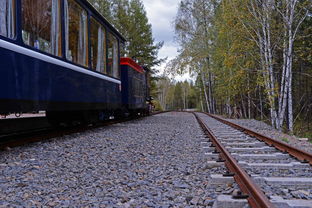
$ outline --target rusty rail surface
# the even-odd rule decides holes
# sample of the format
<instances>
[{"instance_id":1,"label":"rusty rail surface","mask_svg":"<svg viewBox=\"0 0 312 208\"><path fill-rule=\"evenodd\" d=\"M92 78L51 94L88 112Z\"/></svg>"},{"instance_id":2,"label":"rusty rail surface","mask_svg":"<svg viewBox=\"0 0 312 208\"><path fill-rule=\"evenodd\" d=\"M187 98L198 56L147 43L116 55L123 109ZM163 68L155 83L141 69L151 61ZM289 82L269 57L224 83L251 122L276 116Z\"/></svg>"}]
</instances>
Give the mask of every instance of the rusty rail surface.
<instances>
[{"instance_id":1,"label":"rusty rail surface","mask_svg":"<svg viewBox=\"0 0 312 208\"><path fill-rule=\"evenodd\" d=\"M273 208L275 207L269 200L265 195L261 189L250 177L246 172L237 162L218 140L209 128L196 113L193 113L200 125L204 131L209 137L211 141L215 146L218 151L220 152L220 156L225 160L225 164L226 166L230 171L231 172L235 174L234 177L235 180L240 187L242 191L248 195L247 199L249 203L252 208Z\"/></svg>"},{"instance_id":2,"label":"rusty rail surface","mask_svg":"<svg viewBox=\"0 0 312 208\"><path fill-rule=\"evenodd\" d=\"M271 146L273 145L276 148L283 152L286 152L291 155L304 162L309 162L312 166L312 154L282 142L268 137L254 131L245 127L243 127L237 124L230 122L215 115L214 115L206 113L205 114L223 123L243 132L251 136L256 138L261 141L262 141Z\"/></svg>"}]
</instances>

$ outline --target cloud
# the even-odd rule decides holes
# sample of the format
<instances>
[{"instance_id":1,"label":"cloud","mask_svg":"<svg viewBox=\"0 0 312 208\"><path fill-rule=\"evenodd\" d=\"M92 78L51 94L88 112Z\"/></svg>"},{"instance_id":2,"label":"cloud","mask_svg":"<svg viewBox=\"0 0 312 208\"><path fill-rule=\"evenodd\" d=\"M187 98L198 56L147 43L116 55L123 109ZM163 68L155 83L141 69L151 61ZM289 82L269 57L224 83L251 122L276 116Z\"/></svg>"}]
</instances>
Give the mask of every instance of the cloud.
<instances>
[{"instance_id":1,"label":"cloud","mask_svg":"<svg viewBox=\"0 0 312 208\"><path fill-rule=\"evenodd\" d=\"M178 8L180 0L142 0L146 10L149 21L152 26L153 34L153 38L154 36L156 42L164 41L164 46L160 50L158 56L160 58L168 58L166 62L155 68L162 74L165 70L165 68L168 62L173 59L178 55L178 47L174 40L174 28L173 24ZM184 79L184 77L180 77L180 79Z\"/></svg>"},{"instance_id":2,"label":"cloud","mask_svg":"<svg viewBox=\"0 0 312 208\"><path fill-rule=\"evenodd\" d=\"M173 22L177 12L178 6L180 0L142 0L144 4L149 20L152 25L153 33L154 37L157 42L164 41L164 46L159 52L159 57L162 58L168 57L169 60L174 58L177 54L177 47L174 43L174 35Z\"/></svg>"},{"instance_id":3,"label":"cloud","mask_svg":"<svg viewBox=\"0 0 312 208\"><path fill-rule=\"evenodd\" d=\"M159 53L159 57L166 58L164 57L168 57L168 61L171 60L178 55L177 49L178 48L174 45L167 44L163 46L164 47L160 49Z\"/></svg>"}]
</instances>

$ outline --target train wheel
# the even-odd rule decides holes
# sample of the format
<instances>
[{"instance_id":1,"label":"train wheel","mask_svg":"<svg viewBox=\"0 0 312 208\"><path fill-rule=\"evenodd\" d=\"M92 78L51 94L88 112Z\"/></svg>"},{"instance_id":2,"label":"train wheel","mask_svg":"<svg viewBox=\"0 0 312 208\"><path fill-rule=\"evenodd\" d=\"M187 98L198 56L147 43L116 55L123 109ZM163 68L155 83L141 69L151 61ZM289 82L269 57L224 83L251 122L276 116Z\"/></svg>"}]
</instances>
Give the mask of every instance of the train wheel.
<instances>
[{"instance_id":1,"label":"train wheel","mask_svg":"<svg viewBox=\"0 0 312 208\"><path fill-rule=\"evenodd\" d=\"M78 111L47 111L46 114L48 121L52 126L57 127L68 127L72 126L85 125L89 123L87 119L88 119L84 112Z\"/></svg>"},{"instance_id":2,"label":"train wheel","mask_svg":"<svg viewBox=\"0 0 312 208\"><path fill-rule=\"evenodd\" d=\"M87 125L91 124L95 124L99 122L100 120L100 112L98 111L83 111L82 114L82 119L81 119L83 123L83 124Z\"/></svg>"},{"instance_id":3,"label":"train wheel","mask_svg":"<svg viewBox=\"0 0 312 208\"><path fill-rule=\"evenodd\" d=\"M46 117L48 121L53 127L58 127L56 128L63 126L64 126L64 121L62 120L62 116L61 112L50 111L46 111Z\"/></svg>"}]
</instances>

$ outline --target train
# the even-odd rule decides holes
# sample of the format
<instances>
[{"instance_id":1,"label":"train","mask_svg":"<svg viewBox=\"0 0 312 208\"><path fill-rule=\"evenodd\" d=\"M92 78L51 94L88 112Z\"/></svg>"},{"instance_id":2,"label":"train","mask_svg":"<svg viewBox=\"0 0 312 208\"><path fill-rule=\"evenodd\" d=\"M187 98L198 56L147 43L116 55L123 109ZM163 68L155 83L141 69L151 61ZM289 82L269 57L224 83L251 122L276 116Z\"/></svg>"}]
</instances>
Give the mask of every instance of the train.
<instances>
[{"instance_id":1,"label":"train","mask_svg":"<svg viewBox=\"0 0 312 208\"><path fill-rule=\"evenodd\" d=\"M141 66L130 58L121 58L121 51L126 39L86 0L0 0L0 114L5 114L31 112L45 111L47 118L51 124L56 125L63 123L67 124L77 121L81 123L91 123L106 120L112 117L123 117L131 115L149 115L151 98L149 94L148 74L149 70Z\"/></svg>"}]
</instances>

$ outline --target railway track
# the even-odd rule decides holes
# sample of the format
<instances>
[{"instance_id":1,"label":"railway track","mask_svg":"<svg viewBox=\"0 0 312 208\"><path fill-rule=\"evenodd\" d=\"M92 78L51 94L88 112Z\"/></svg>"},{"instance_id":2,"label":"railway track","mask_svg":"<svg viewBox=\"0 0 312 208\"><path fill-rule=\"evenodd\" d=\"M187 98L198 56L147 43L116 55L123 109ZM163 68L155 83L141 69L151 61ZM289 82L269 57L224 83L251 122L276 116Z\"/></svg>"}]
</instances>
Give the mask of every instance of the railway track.
<instances>
[{"instance_id":1,"label":"railway track","mask_svg":"<svg viewBox=\"0 0 312 208\"><path fill-rule=\"evenodd\" d=\"M131 117L120 119L111 120L99 123L93 125L83 126L78 126L63 128L54 128L50 125L45 117L41 117L25 118L15 119L1 120L0 125L0 150L4 150L10 148L27 144L41 141L46 140L53 138L71 134L78 133L98 128L128 121L142 118L145 116L140 116L136 117ZM159 114L164 112L154 112L150 116Z\"/></svg>"},{"instance_id":2,"label":"railway track","mask_svg":"<svg viewBox=\"0 0 312 208\"><path fill-rule=\"evenodd\" d=\"M234 194L234 198L239 198L240 200L236 201L226 196L220 196L216 203L215 207L225 207L224 200L232 203L231 207L245 207L247 206L261 208L271 208L275 207L280 208L291 208L296 207L305 208L312 207L312 155L283 143L264 136L255 132L212 115L200 113L193 113L209 140L204 143L205 153L210 162L220 166L224 165L228 168L229 172L223 175L215 175L212 177L215 183L234 180L239 186L241 190ZM245 199L245 203L241 202Z\"/></svg>"}]
</instances>

